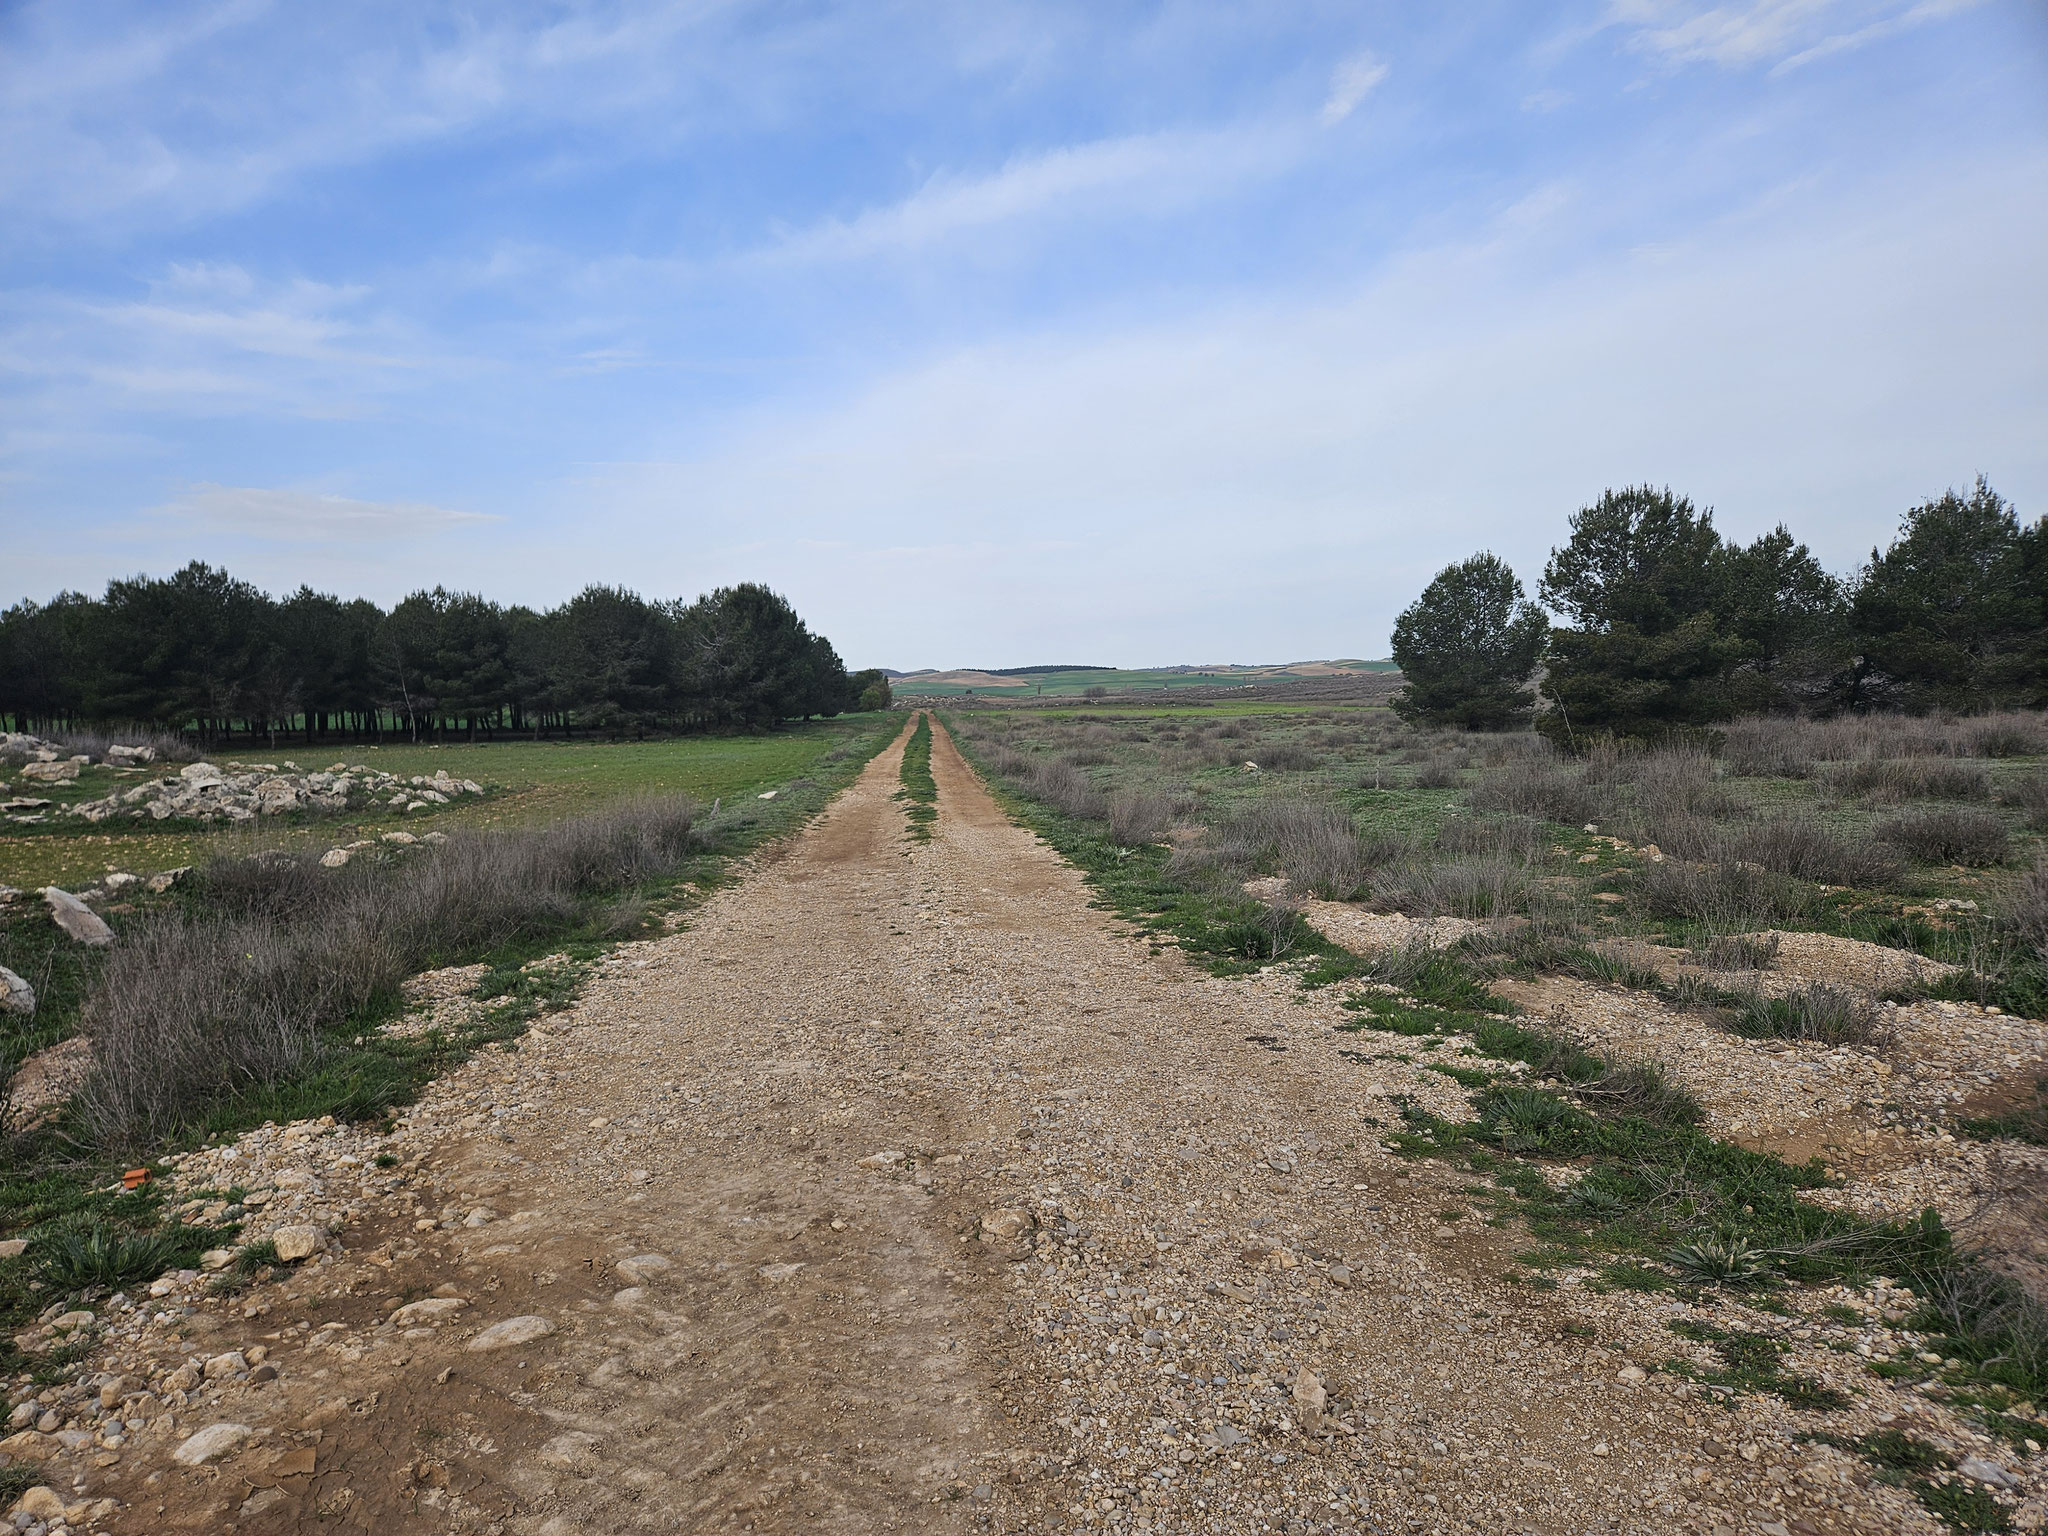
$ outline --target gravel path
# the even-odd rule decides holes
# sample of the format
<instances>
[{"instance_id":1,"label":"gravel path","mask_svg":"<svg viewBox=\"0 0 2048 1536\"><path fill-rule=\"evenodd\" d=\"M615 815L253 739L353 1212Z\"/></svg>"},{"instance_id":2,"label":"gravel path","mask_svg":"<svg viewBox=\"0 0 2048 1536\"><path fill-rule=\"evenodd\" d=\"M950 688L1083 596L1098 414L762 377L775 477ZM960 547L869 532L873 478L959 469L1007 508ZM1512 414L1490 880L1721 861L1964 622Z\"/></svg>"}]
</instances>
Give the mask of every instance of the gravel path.
<instances>
[{"instance_id":1,"label":"gravel path","mask_svg":"<svg viewBox=\"0 0 2048 1536\"><path fill-rule=\"evenodd\" d=\"M102 1365L129 1373L111 1399L150 1388L123 1447L40 1451L65 1500L112 1498L72 1526L118 1532L495 1531L527 1536L686 1531L1141 1531L1834 1532L1939 1528L1841 1453L1790 1439L1806 1421L1768 1397L1720 1401L1654 1368L1684 1346L1663 1325L1686 1309L1671 1297L1530 1289L1505 1278L1526 1236L1473 1219L1451 1169L1398 1162L1374 1134L1395 1091L1462 1113L1455 1085L1404 1060L1397 1040L1336 1032L1342 1011L1281 973L1221 982L1093 910L1079 875L1006 819L936 728L937 836L913 846L894 800L900 740L807 833L707 901L683 932L616 951L575 1007L440 1082L392 1136L273 1134L241 1151L262 1183L295 1157L341 1225L332 1251L223 1302L174 1287L118 1324ZM198 1466L173 1465L170 1450L219 1422L250 1431ZM176 1367L238 1351L213 1381L172 1379ZM1871 1384L1860 1427L1897 1407ZM233 1181L195 1161L185 1181Z\"/></svg>"}]
</instances>

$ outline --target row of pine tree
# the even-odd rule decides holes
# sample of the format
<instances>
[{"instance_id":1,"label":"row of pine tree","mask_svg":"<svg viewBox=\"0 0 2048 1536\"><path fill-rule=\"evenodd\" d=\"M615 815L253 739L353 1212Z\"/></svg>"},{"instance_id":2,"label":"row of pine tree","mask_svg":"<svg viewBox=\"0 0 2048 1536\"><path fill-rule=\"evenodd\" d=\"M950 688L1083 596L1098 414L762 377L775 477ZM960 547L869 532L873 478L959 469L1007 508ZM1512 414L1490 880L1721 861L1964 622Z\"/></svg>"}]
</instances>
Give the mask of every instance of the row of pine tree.
<instances>
[{"instance_id":1,"label":"row of pine tree","mask_svg":"<svg viewBox=\"0 0 2048 1536\"><path fill-rule=\"evenodd\" d=\"M387 612L365 598L348 601L304 587L281 599L197 561L169 577L114 581L99 598L68 592L47 603L23 602L0 614L0 716L26 731L140 725L221 742L239 734L268 739L541 735L578 732L613 735L682 730L734 731L887 703L887 682L878 671L850 675L829 640L811 632L785 599L757 583L723 588L692 601L653 602L624 589L594 586L547 612L439 588L413 593Z\"/></svg>"}]
</instances>

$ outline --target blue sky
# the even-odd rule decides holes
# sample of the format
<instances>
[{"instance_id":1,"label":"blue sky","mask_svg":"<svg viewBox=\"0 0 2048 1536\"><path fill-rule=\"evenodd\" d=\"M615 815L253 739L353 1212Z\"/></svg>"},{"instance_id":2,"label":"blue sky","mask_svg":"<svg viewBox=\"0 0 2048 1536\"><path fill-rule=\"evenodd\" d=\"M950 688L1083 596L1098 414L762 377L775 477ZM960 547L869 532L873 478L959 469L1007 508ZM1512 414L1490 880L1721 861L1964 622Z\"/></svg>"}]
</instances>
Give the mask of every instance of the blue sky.
<instances>
[{"instance_id":1,"label":"blue sky","mask_svg":"<svg viewBox=\"0 0 2048 1536\"><path fill-rule=\"evenodd\" d=\"M2048 16L2040 0L1596 0L1564 5L719 3L295 5L61 2L0 10L0 602L209 558L262 584L393 598L435 583L546 605L595 580L684 597L741 578L774 583L857 664L1150 663L1384 654L1391 619L1441 564L1492 547L1533 583L1572 510L1612 484L1670 482L1746 537L1784 520L1835 569L1851 568L1913 502L1983 472L2030 517L2048 509Z\"/></svg>"}]
</instances>

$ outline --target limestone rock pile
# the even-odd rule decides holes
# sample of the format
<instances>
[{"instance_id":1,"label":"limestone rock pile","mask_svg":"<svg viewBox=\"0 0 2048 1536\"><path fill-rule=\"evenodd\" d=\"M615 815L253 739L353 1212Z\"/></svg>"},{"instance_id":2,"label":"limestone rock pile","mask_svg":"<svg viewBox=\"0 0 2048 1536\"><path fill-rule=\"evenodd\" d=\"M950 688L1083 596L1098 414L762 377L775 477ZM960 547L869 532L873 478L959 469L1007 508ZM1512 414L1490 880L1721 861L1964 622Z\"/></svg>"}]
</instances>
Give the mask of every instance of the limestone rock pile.
<instances>
[{"instance_id":1,"label":"limestone rock pile","mask_svg":"<svg viewBox=\"0 0 2048 1536\"><path fill-rule=\"evenodd\" d=\"M410 811L450 802L464 795L483 795L484 789L473 781L454 779L443 769L434 776L405 778L361 765L338 763L323 771L300 772L295 765L227 763L226 769L204 761L186 765L177 774L153 779L70 807L67 813L97 824L115 817L245 822L264 816L306 811L332 813L382 804Z\"/></svg>"}]
</instances>

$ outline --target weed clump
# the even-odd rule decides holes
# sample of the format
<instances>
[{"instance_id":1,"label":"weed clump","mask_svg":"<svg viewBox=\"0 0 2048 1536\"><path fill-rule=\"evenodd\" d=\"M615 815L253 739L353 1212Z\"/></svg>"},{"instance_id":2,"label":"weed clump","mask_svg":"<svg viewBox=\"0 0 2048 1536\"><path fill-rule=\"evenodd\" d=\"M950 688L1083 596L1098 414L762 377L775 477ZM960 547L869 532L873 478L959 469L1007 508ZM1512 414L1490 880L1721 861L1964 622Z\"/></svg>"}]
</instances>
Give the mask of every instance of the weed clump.
<instances>
[{"instance_id":1,"label":"weed clump","mask_svg":"<svg viewBox=\"0 0 2048 1536\"><path fill-rule=\"evenodd\" d=\"M1736 1033L1749 1038L1776 1038L1835 1046L1871 1043L1880 1033L1878 1009L1868 998L1859 993L1815 981L1799 989L1771 997L1755 992L1743 995L1731 1025Z\"/></svg>"}]
</instances>

